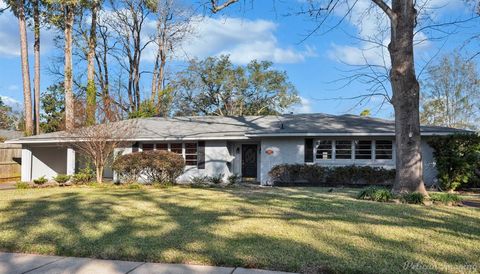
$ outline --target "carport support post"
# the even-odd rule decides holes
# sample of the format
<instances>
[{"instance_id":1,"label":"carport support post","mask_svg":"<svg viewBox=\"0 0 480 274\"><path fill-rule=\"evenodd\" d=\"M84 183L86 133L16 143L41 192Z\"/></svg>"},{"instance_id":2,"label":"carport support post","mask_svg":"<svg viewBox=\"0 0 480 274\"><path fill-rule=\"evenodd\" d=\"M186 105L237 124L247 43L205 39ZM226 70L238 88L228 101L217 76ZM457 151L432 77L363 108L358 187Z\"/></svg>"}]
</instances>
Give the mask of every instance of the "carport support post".
<instances>
[{"instance_id":1,"label":"carport support post","mask_svg":"<svg viewBox=\"0 0 480 274\"><path fill-rule=\"evenodd\" d=\"M67 175L73 175L75 172L75 150L71 148L67 148Z\"/></svg>"},{"instance_id":2,"label":"carport support post","mask_svg":"<svg viewBox=\"0 0 480 274\"><path fill-rule=\"evenodd\" d=\"M21 156L21 181L25 182L29 182L33 179L31 178L32 174L32 153L31 149L24 146L22 149Z\"/></svg>"}]
</instances>

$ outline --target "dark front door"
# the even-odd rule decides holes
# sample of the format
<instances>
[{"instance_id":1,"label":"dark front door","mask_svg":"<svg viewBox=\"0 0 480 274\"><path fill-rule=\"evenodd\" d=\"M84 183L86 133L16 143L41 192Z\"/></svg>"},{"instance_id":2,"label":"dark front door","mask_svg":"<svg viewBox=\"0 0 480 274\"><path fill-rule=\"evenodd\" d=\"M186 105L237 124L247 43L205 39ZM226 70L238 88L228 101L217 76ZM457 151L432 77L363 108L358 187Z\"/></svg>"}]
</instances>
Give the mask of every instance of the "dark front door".
<instances>
[{"instance_id":1,"label":"dark front door","mask_svg":"<svg viewBox=\"0 0 480 274\"><path fill-rule=\"evenodd\" d=\"M256 178L257 174L257 145L253 145L249 144L247 145L242 145L242 177Z\"/></svg>"}]
</instances>

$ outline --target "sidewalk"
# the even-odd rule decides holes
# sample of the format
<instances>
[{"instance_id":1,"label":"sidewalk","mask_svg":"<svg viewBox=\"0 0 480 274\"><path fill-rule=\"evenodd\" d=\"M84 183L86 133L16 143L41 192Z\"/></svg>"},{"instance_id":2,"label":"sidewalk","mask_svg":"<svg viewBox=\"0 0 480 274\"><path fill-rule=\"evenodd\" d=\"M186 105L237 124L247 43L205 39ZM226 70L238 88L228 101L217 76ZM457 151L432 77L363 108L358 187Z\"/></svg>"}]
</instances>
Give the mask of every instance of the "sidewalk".
<instances>
[{"instance_id":1,"label":"sidewalk","mask_svg":"<svg viewBox=\"0 0 480 274\"><path fill-rule=\"evenodd\" d=\"M174 274L184 274L197 273L204 274L208 273L217 274L285 274L288 272L279 272L263 270L228 267L221 267L197 265L175 264L148 263L110 260L104 260L85 258L36 255L31 254L5 253L0 252L0 274L14 274L18 273L41 274L58 274L62 273L89 274L97 273L102 274Z\"/></svg>"}]
</instances>

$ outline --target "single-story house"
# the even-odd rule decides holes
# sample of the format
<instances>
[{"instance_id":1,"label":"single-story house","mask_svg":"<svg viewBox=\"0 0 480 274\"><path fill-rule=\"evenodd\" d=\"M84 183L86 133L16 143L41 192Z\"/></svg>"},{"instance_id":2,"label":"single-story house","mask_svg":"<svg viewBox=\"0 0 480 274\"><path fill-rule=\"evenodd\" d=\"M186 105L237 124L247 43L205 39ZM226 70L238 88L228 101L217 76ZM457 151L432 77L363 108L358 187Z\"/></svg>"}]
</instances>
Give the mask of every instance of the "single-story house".
<instances>
[{"instance_id":1,"label":"single-story house","mask_svg":"<svg viewBox=\"0 0 480 274\"><path fill-rule=\"evenodd\" d=\"M123 153L150 150L167 150L182 154L186 162L185 172L178 180L186 181L195 176L222 174L226 177L233 174L265 184L270 183L268 173L277 164L309 163L328 166L361 165L395 168L395 121L352 115L332 115L315 113L313 114L295 114L264 116L225 117L213 116L162 118L158 117L137 119L131 138L132 146L122 149ZM59 174L72 174L77 170L75 151L71 145L72 139L58 132L28 137L22 137L8 142L22 144L22 168L21 177L22 181L29 181L42 176L50 178ZM422 147L424 178L427 185L433 183L436 173L431 147L422 139ZM451 128L431 126L421 126L421 136L446 135L465 131ZM104 177L114 177L113 172L107 168Z\"/></svg>"}]
</instances>

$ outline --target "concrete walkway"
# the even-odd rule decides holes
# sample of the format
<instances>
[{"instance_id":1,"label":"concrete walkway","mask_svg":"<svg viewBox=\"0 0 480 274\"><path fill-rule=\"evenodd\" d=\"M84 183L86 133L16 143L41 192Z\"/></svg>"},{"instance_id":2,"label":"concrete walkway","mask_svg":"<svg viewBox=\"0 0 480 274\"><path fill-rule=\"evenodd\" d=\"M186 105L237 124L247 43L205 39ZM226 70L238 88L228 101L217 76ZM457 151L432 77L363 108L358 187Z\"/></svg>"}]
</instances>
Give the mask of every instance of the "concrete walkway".
<instances>
[{"instance_id":1,"label":"concrete walkway","mask_svg":"<svg viewBox=\"0 0 480 274\"><path fill-rule=\"evenodd\" d=\"M62 273L89 274L97 273L102 274L175 274L186 274L195 273L204 274L208 273L217 274L285 274L288 272L279 272L263 270L228 267L220 267L197 265L149 263L111 260L104 260L85 258L36 255L31 254L5 253L0 252L0 274L18 274L22 273L37 274L58 274Z\"/></svg>"}]
</instances>

